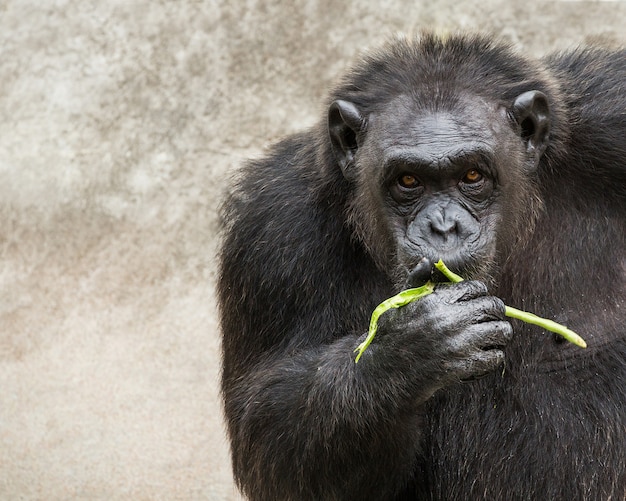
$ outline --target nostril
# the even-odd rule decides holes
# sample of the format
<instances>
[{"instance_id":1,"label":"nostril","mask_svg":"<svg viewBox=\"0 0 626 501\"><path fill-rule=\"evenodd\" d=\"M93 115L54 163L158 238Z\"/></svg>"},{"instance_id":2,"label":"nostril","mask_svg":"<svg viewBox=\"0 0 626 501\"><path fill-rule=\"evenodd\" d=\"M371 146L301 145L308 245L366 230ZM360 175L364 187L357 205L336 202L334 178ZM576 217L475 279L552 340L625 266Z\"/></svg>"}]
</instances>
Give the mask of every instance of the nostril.
<instances>
[{"instance_id":1,"label":"nostril","mask_svg":"<svg viewBox=\"0 0 626 501\"><path fill-rule=\"evenodd\" d=\"M438 216L431 219L430 224L431 231L435 234L443 236L454 234L458 233L458 226L457 221L445 218L442 216Z\"/></svg>"}]
</instances>

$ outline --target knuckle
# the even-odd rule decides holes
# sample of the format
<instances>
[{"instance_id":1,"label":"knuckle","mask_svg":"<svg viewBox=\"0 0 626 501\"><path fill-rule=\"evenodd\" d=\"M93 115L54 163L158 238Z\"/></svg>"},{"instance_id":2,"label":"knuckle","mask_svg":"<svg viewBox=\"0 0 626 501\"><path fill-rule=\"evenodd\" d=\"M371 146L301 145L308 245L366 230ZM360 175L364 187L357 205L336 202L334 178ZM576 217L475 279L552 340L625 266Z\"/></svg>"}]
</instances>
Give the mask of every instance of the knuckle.
<instances>
[{"instance_id":1,"label":"knuckle","mask_svg":"<svg viewBox=\"0 0 626 501\"><path fill-rule=\"evenodd\" d=\"M491 349L493 350L483 351L479 352L476 359L476 367L480 370L485 371L489 371L493 370L498 366L505 362L505 355L503 350L499 349Z\"/></svg>"},{"instance_id":2,"label":"knuckle","mask_svg":"<svg viewBox=\"0 0 626 501\"><path fill-rule=\"evenodd\" d=\"M501 324L501 329L502 335L506 341L510 341L513 337L513 328L509 321L502 321Z\"/></svg>"},{"instance_id":3,"label":"knuckle","mask_svg":"<svg viewBox=\"0 0 626 501\"><path fill-rule=\"evenodd\" d=\"M449 303L457 302L464 302L473 300L487 295L488 292L487 287L483 282L477 281L465 281L454 284L447 284L443 286L438 286L438 290L440 290L443 298L444 296Z\"/></svg>"},{"instance_id":4,"label":"knuckle","mask_svg":"<svg viewBox=\"0 0 626 501\"><path fill-rule=\"evenodd\" d=\"M480 314L488 319L499 320L503 320L505 317L505 306L503 302L500 298L493 296L487 296L480 299L480 303L476 303L480 310Z\"/></svg>"},{"instance_id":5,"label":"knuckle","mask_svg":"<svg viewBox=\"0 0 626 501\"><path fill-rule=\"evenodd\" d=\"M505 321L495 321L483 325L490 325L489 329L484 337L485 343L501 346L509 342L513 336L513 331L509 322Z\"/></svg>"},{"instance_id":6,"label":"knuckle","mask_svg":"<svg viewBox=\"0 0 626 501\"><path fill-rule=\"evenodd\" d=\"M464 358L454 358L446 361L443 365L444 370L451 376L463 380L474 379L485 375L493 371L505 362L505 355L502 350L495 349L486 351L479 350L469 356Z\"/></svg>"},{"instance_id":7,"label":"knuckle","mask_svg":"<svg viewBox=\"0 0 626 501\"><path fill-rule=\"evenodd\" d=\"M494 320L503 320L505 311L504 309L504 305L500 299L492 296L486 299L485 306L483 311L486 316Z\"/></svg>"},{"instance_id":8,"label":"knuckle","mask_svg":"<svg viewBox=\"0 0 626 501\"><path fill-rule=\"evenodd\" d=\"M415 316L419 316L424 318L429 317L435 317L441 314L440 310L446 302L440 295L432 293L420 299L410 303L404 307L411 314Z\"/></svg>"},{"instance_id":9,"label":"knuckle","mask_svg":"<svg viewBox=\"0 0 626 501\"><path fill-rule=\"evenodd\" d=\"M467 281L467 282L476 293L485 294L489 293L488 292L487 286L484 282L480 281L474 280L472 281Z\"/></svg>"},{"instance_id":10,"label":"knuckle","mask_svg":"<svg viewBox=\"0 0 626 501\"><path fill-rule=\"evenodd\" d=\"M498 297L493 296L493 303L495 311L496 311L501 314L500 315L503 319L505 315L506 307L504 301Z\"/></svg>"},{"instance_id":11,"label":"knuckle","mask_svg":"<svg viewBox=\"0 0 626 501\"><path fill-rule=\"evenodd\" d=\"M505 354L503 350L498 349L494 349L482 353L484 353L485 366L490 370L494 369L505 362Z\"/></svg>"}]
</instances>

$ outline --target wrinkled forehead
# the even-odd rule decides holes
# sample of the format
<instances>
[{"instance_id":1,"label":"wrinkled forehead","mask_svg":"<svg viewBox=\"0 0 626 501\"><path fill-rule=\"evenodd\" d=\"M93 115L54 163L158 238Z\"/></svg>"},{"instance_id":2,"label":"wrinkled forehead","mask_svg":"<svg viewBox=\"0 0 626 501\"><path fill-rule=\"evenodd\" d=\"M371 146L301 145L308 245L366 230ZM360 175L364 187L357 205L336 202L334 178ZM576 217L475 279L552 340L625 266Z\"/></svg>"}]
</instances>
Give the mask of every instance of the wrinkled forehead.
<instances>
[{"instance_id":1,"label":"wrinkled forehead","mask_svg":"<svg viewBox=\"0 0 626 501\"><path fill-rule=\"evenodd\" d=\"M451 157L477 150L493 150L496 146L496 133L502 126L502 112L480 99L458 99L446 106L436 106L420 105L407 96L398 96L385 109L371 118L370 125L370 132L376 143L374 147L380 151L397 153L404 150L426 161L430 159L436 161L444 157Z\"/></svg>"}]
</instances>

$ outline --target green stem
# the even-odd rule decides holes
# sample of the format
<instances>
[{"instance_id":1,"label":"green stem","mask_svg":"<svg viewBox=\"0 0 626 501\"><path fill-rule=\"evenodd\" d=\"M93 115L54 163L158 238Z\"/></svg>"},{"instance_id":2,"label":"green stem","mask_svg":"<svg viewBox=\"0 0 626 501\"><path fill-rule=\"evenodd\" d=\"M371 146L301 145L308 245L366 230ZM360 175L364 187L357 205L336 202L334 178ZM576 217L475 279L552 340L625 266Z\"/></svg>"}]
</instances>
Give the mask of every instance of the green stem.
<instances>
[{"instance_id":1,"label":"green stem","mask_svg":"<svg viewBox=\"0 0 626 501\"><path fill-rule=\"evenodd\" d=\"M377 331L378 318L387 310L393 308L398 308L427 295L434 291L434 283L428 282L423 286L405 290L394 296L384 301L376 307L372 314L367 337L354 351L358 353L354 362L358 362L363 353L371 343Z\"/></svg>"},{"instance_id":2,"label":"green stem","mask_svg":"<svg viewBox=\"0 0 626 501\"><path fill-rule=\"evenodd\" d=\"M518 319L530 324L539 326L546 330L556 333L568 341L582 348L586 348L587 345L583 338L573 331L563 325L548 319L540 317L532 313L526 312L506 305L505 315L509 317Z\"/></svg>"},{"instance_id":3,"label":"green stem","mask_svg":"<svg viewBox=\"0 0 626 501\"><path fill-rule=\"evenodd\" d=\"M539 326L546 330L556 333L568 341L582 348L586 348L587 345L583 338L573 331L563 325L548 319L542 318L532 313L526 312L506 305L505 312L506 316L520 320L530 324ZM450 270L440 259L434 266L452 282L457 283L464 279Z\"/></svg>"},{"instance_id":4,"label":"green stem","mask_svg":"<svg viewBox=\"0 0 626 501\"><path fill-rule=\"evenodd\" d=\"M444 263L441 259L434 265L450 282L457 283L465 280L460 276L450 270Z\"/></svg>"}]
</instances>

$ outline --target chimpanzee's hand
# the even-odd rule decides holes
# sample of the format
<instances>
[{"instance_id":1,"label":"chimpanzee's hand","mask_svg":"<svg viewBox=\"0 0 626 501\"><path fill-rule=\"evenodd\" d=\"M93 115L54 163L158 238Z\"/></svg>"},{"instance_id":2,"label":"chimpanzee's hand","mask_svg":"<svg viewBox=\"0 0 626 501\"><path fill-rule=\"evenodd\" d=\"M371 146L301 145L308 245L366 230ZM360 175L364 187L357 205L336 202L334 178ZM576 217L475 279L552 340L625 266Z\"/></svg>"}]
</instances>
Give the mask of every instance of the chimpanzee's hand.
<instances>
[{"instance_id":1,"label":"chimpanzee's hand","mask_svg":"<svg viewBox=\"0 0 626 501\"><path fill-rule=\"evenodd\" d=\"M407 376L414 379L416 393L425 396L440 388L459 380L477 377L495 369L505 361L503 349L512 336L512 326L505 319L505 304L498 298L487 295L487 287L480 281L465 281L454 285L438 285L433 293L400 308L388 310L379 319L377 339L380 349L376 351L376 357L386 357L386 363L397 365Z\"/></svg>"}]
</instances>

